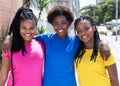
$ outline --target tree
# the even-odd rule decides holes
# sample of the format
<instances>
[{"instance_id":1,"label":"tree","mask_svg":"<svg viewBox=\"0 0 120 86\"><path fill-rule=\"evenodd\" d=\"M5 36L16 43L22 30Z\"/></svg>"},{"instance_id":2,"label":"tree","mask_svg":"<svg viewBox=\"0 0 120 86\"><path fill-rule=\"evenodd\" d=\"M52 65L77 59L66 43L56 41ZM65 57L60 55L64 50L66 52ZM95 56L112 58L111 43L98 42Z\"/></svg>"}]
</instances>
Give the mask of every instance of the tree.
<instances>
[{"instance_id":1,"label":"tree","mask_svg":"<svg viewBox=\"0 0 120 86\"><path fill-rule=\"evenodd\" d=\"M23 0L23 6L30 8L30 6L34 6L35 8L39 10L38 19L40 19L40 16L44 8L46 8L51 1L52 3L52 0Z\"/></svg>"},{"instance_id":2,"label":"tree","mask_svg":"<svg viewBox=\"0 0 120 86\"><path fill-rule=\"evenodd\" d=\"M83 15L89 15L93 17L96 21L99 21L99 16L96 16L101 14L99 12L101 11L99 7L94 5L88 5L90 6L86 6L79 10L80 14Z\"/></svg>"},{"instance_id":3,"label":"tree","mask_svg":"<svg viewBox=\"0 0 120 86\"><path fill-rule=\"evenodd\" d=\"M21 6L26 7L28 7L29 9L30 5L30 0L23 0L23 5Z\"/></svg>"},{"instance_id":4,"label":"tree","mask_svg":"<svg viewBox=\"0 0 120 86\"><path fill-rule=\"evenodd\" d=\"M39 29L38 27L38 34L41 34L45 32L46 30L42 25Z\"/></svg>"},{"instance_id":5,"label":"tree","mask_svg":"<svg viewBox=\"0 0 120 86\"><path fill-rule=\"evenodd\" d=\"M105 0L105 2L103 3L98 4L94 6L88 5L90 6L86 6L79 10L80 14L87 14L95 18L98 25L99 24L104 23L104 25L106 21L111 21L109 20L115 19L115 10L116 12L115 7L116 0ZM119 9L118 7L119 11L118 9L118 15L119 15L120 15L120 0L118 1L118 5ZM118 17L120 17L120 16L119 16Z\"/></svg>"},{"instance_id":6,"label":"tree","mask_svg":"<svg viewBox=\"0 0 120 86\"><path fill-rule=\"evenodd\" d=\"M31 0L32 2L32 6L33 6L37 9L39 10L38 19L40 19L40 16L44 8L46 8L51 1L52 3L52 0Z\"/></svg>"}]
</instances>

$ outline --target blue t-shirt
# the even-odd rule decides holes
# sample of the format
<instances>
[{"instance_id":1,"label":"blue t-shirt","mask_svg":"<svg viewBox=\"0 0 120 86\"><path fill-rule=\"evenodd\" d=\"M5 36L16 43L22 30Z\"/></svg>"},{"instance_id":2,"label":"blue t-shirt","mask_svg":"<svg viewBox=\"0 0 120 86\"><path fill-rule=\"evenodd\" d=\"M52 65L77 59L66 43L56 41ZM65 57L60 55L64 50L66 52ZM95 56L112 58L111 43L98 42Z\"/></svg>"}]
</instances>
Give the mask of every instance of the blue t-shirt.
<instances>
[{"instance_id":1,"label":"blue t-shirt","mask_svg":"<svg viewBox=\"0 0 120 86\"><path fill-rule=\"evenodd\" d=\"M79 40L78 39L75 35L73 36L68 36L67 38L63 39L58 38L56 34L56 33L54 34L45 34L39 35L35 38L38 40L42 40L45 45L46 49L45 56L44 73L43 80L43 86L77 86L76 83L74 67L74 60L77 49L79 44Z\"/></svg>"}]
</instances>

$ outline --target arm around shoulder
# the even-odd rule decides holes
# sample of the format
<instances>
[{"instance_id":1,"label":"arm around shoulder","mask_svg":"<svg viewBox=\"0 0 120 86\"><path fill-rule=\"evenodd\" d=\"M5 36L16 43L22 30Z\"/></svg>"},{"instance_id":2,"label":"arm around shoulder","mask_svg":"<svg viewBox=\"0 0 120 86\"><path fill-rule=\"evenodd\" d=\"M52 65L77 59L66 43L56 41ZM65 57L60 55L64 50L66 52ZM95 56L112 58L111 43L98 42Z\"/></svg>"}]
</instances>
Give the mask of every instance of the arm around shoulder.
<instances>
[{"instance_id":1,"label":"arm around shoulder","mask_svg":"<svg viewBox=\"0 0 120 86\"><path fill-rule=\"evenodd\" d=\"M111 54L110 51L109 43L108 42L104 40L105 41L102 40L99 45L100 49L100 53L103 59L107 61Z\"/></svg>"}]
</instances>

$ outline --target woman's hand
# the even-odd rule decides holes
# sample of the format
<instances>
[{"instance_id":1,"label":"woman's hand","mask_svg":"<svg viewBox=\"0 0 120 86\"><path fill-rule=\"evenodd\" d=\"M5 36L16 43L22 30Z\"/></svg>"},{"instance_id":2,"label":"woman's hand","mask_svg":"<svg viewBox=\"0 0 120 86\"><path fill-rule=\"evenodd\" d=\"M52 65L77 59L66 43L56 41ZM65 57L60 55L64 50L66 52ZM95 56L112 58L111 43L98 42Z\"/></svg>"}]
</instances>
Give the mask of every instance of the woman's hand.
<instances>
[{"instance_id":1,"label":"woman's hand","mask_svg":"<svg viewBox=\"0 0 120 86\"><path fill-rule=\"evenodd\" d=\"M110 52L110 48L107 41L101 41L100 46L100 53L103 59L106 60L109 58L111 53Z\"/></svg>"}]
</instances>

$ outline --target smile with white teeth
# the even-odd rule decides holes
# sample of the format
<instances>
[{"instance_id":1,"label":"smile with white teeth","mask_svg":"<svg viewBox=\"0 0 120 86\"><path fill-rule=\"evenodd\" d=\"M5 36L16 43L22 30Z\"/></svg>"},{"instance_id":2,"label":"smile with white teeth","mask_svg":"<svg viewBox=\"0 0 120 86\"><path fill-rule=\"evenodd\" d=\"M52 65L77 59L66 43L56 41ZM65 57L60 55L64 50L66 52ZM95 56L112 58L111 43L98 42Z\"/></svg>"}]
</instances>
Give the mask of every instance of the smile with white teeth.
<instances>
[{"instance_id":1,"label":"smile with white teeth","mask_svg":"<svg viewBox=\"0 0 120 86\"><path fill-rule=\"evenodd\" d=\"M85 36L82 36L82 39L86 39L87 38L86 34Z\"/></svg>"},{"instance_id":2,"label":"smile with white teeth","mask_svg":"<svg viewBox=\"0 0 120 86\"><path fill-rule=\"evenodd\" d=\"M31 36L31 34L25 34L25 36Z\"/></svg>"},{"instance_id":3,"label":"smile with white teeth","mask_svg":"<svg viewBox=\"0 0 120 86\"><path fill-rule=\"evenodd\" d=\"M63 32L63 30L59 30L58 32Z\"/></svg>"}]
</instances>

